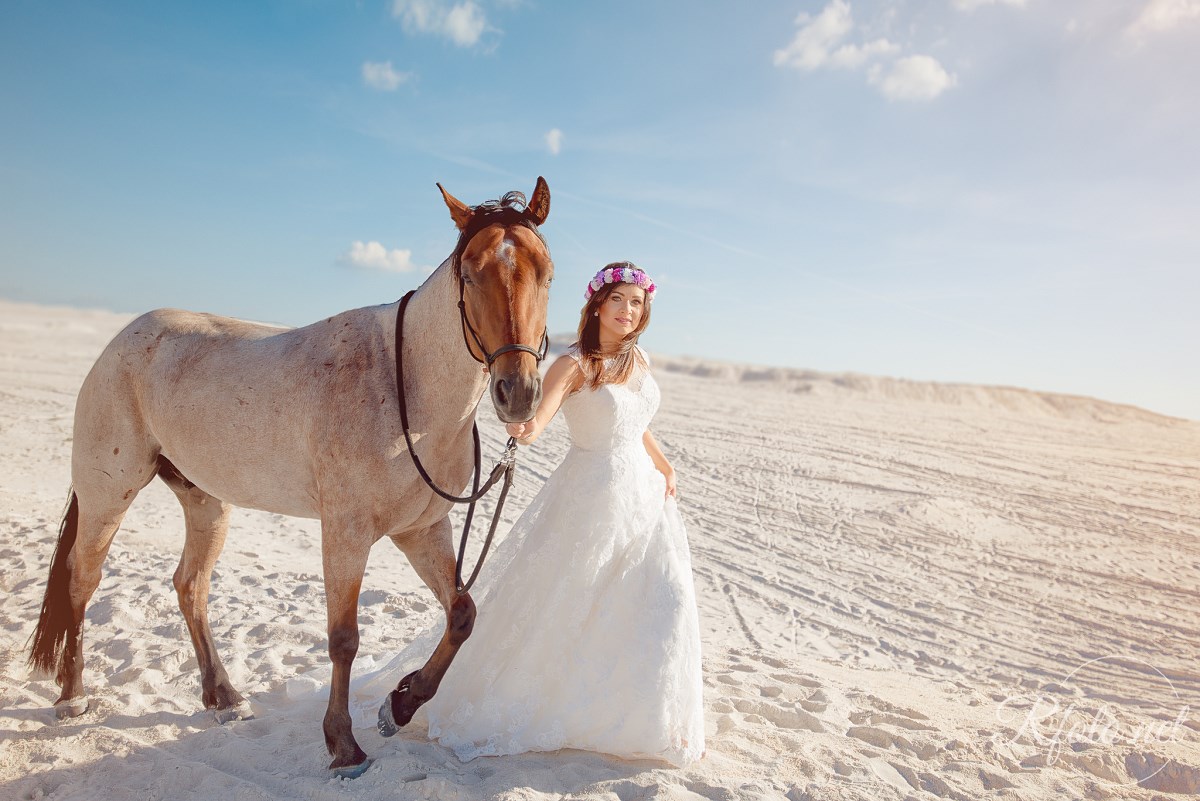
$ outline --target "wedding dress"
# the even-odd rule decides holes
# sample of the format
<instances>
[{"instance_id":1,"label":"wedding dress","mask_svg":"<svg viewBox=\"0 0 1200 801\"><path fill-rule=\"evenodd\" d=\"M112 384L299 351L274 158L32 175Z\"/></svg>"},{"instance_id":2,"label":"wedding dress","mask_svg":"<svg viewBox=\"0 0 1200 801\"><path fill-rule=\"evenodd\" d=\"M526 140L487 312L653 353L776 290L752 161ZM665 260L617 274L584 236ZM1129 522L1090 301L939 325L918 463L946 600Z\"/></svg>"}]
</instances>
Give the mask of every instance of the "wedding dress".
<instances>
[{"instance_id":1,"label":"wedding dress","mask_svg":"<svg viewBox=\"0 0 1200 801\"><path fill-rule=\"evenodd\" d=\"M429 734L466 761L479 756L578 748L632 758L656 758L681 766L698 759L705 751L699 627L685 526L674 498L665 498L665 480L646 451L641 438L660 403L659 387L650 372L639 365L627 383L577 391L561 403L572 443L566 456L486 563L473 593L478 611L474 629L446 673L435 696L416 713L427 718ZM352 682L351 706L357 725L374 724L376 710L399 679L427 659L441 632L437 628L418 638L382 668Z\"/></svg>"}]
</instances>

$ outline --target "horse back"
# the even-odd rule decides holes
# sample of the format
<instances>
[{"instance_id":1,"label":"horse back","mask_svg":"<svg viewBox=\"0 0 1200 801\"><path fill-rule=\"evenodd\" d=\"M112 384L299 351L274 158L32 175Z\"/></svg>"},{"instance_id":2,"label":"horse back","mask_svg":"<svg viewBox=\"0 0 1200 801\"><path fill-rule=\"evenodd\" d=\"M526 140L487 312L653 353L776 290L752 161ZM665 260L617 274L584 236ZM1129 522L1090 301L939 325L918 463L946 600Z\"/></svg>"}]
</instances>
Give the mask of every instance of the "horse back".
<instances>
[{"instance_id":1,"label":"horse back","mask_svg":"<svg viewBox=\"0 0 1200 801\"><path fill-rule=\"evenodd\" d=\"M382 443L394 443L399 429L379 411L394 394L394 376L387 364L386 306L349 311L303 328L288 329L206 314L164 308L140 316L116 336L97 362L81 390L76 419L77 448L89 446L87 429L119 436L132 432L171 461L184 476L209 494L236 505L304 517L320 517L322 468L330 462L364 464L388 459ZM108 442L89 445L107 449Z\"/></svg>"}]
</instances>

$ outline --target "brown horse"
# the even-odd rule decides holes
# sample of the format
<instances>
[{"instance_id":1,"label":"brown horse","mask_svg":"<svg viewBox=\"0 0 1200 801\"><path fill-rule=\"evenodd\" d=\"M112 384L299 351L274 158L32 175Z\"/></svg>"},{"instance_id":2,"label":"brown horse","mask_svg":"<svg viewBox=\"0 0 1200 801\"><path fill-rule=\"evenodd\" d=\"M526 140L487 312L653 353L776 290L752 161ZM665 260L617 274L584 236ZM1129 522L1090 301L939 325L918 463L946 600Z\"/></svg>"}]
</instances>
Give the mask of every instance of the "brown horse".
<instances>
[{"instance_id":1,"label":"brown horse","mask_svg":"<svg viewBox=\"0 0 1200 801\"><path fill-rule=\"evenodd\" d=\"M173 580L198 658L204 703L221 722L250 716L248 704L231 683L216 651L206 612L212 570L224 545L231 505L320 520L332 682L323 731L337 775L358 776L369 762L352 734L347 689L358 645L357 606L361 581L373 542L388 536L442 603L447 617L446 632L428 661L389 696L394 723L402 726L433 693L472 626L476 614L470 595L457 593L448 501L436 496L419 477L407 450L397 409L396 340L397 303L352 310L300 329L281 329L199 313L163 309L140 316L113 339L81 385L75 412L71 492L29 658L35 668L55 675L62 692L55 706L60 719L83 714L89 707L82 680L82 632L86 606L100 580L101 565L128 506L157 474L180 498L186 521L186 545ZM471 208L441 189L460 237L455 251L416 291L407 306L402 352L409 424L415 450L437 486L456 491L466 486L473 467L472 429L478 404L488 386L502 422L530 420L541 397L541 381L533 351L543 341L553 264L538 228L549 214L549 189L541 177L527 207L520 192Z\"/></svg>"}]
</instances>

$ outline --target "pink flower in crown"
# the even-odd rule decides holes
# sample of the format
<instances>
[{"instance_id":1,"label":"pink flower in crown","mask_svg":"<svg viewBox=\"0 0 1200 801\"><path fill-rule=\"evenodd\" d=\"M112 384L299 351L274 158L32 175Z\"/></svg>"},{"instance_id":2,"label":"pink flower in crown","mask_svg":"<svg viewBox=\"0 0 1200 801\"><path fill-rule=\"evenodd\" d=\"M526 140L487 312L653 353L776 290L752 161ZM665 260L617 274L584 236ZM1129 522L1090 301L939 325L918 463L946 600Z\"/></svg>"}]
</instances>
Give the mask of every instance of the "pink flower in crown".
<instances>
[{"instance_id":1,"label":"pink flower in crown","mask_svg":"<svg viewBox=\"0 0 1200 801\"><path fill-rule=\"evenodd\" d=\"M604 283L607 284L614 282L614 271L610 269L604 271Z\"/></svg>"}]
</instances>

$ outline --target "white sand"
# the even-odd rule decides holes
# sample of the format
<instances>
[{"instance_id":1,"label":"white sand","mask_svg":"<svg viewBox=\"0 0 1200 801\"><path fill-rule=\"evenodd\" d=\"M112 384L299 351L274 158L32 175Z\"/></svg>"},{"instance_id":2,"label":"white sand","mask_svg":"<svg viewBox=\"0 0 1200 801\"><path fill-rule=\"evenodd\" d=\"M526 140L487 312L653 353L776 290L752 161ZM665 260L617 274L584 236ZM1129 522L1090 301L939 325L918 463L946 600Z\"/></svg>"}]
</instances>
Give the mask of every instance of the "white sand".
<instances>
[{"instance_id":1,"label":"white sand","mask_svg":"<svg viewBox=\"0 0 1200 801\"><path fill-rule=\"evenodd\" d=\"M1200 788L1200 425L1102 401L1027 391L721 365L662 357L655 361L665 398L654 429L680 474L680 504L689 526L704 635L708 756L686 771L575 751L462 762L414 729L386 741L368 728L355 733L376 764L353 783L328 778L320 708L291 704L283 697L286 680L327 662L317 523L255 512L238 512L212 589L212 627L232 680L254 703L257 719L219 727L200 707L197 665L169 582L183 539L178 502L158 481L142 492L117 537L87 618L85 676L94 708L81 718L57 724L49 707L58 692L52 681L29 679L24 646L36 619L68 484L73 396L92 361L129 316L0 302L0 787L0 799L191 798L649 799L1168 798ZM373 552L362 595L360 668L392 654L420 627L442 624L436 603L386 541ZM512 523L566 449L561 420L522 459L505 521ZM489 460L499 451L501 429L486 406L480 415ZM1030 725L1026 713L1036 708L1060 710Z\"/></svg>"}]
</instances>

